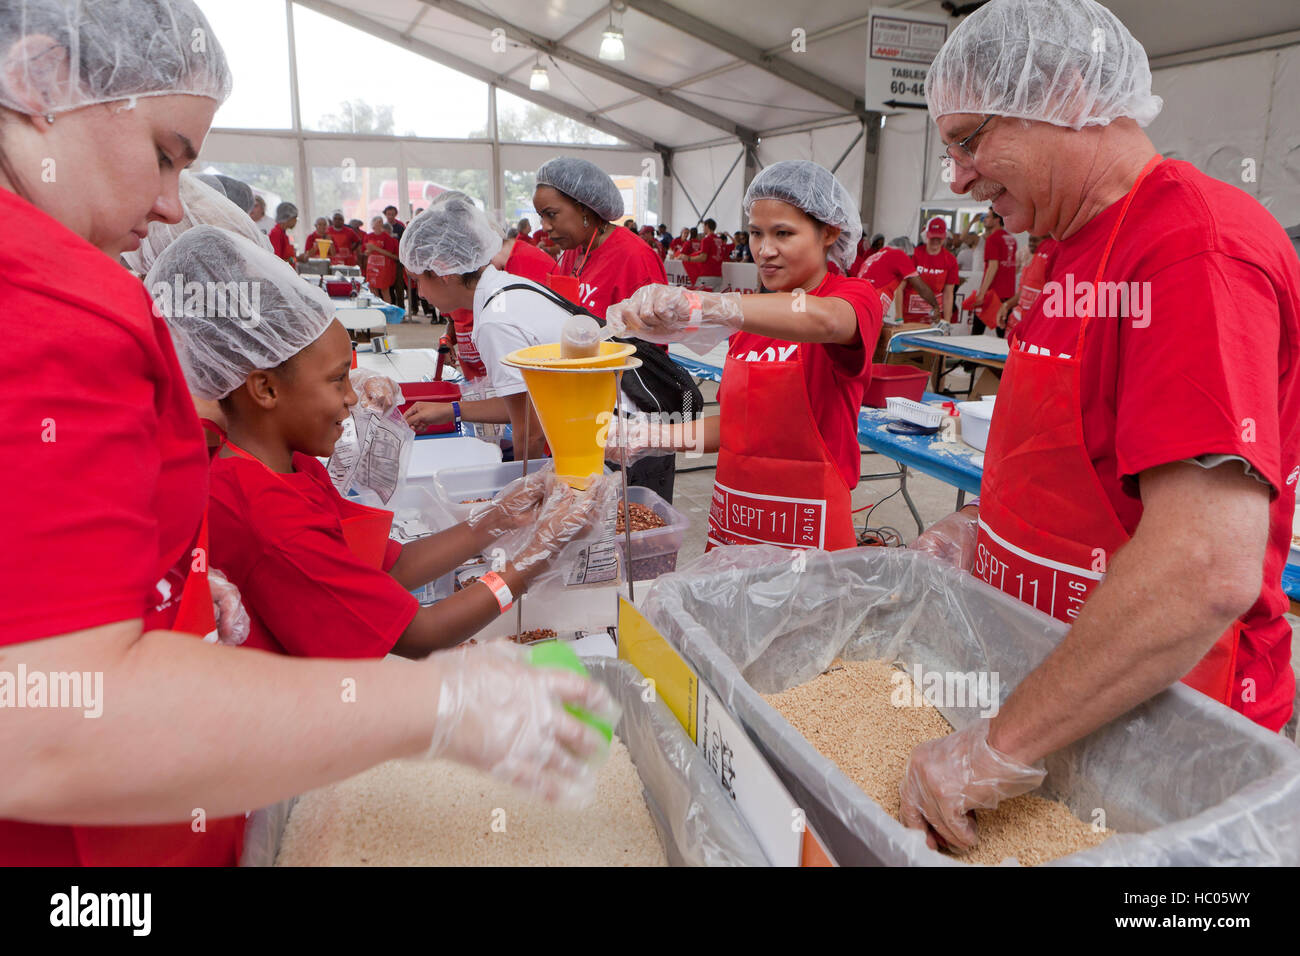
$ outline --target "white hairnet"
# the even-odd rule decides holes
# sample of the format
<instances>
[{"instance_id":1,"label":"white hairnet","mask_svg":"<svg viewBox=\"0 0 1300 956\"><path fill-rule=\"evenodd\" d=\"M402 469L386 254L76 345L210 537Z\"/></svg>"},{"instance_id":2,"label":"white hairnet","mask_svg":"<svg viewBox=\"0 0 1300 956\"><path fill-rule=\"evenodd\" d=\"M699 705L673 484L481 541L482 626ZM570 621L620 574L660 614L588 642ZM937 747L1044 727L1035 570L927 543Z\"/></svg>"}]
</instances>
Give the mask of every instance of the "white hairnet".
<instances>
[{"instance_id":1,"label":"white hairnet","mask_svg":"<svg viewBox=\"0 0 1300 956\"><path fill-rule=\"evenodd\" d=\"M429 271L440 276L473 272L486 265L501 248L502 238L483 212L464 194L439 196L424 212L414 218L403 233L399 245L399 258L405 268L415 276Z\"/></svg>"},{"instance_id":2,"label":"white hairnet","mask_svg":"<svg viewBox=\"0 0 1300 956\"><path fill-rule=\"evenodd\" d=\"M299 211L295 204L286 201L281 203L276 207L275 214L275 219L276 223L281 224L285 223L299 215Z\"/></svg>"},{"instance_id":3,"label":"white hairnet","mask_svg":"<svg viewBox=\"0 0 1300 956\"><path fill-rule=\"evenodd\" d=\"M914 246L911 240L905 236L899 236L889 241L888 246L899 249L910 256L913 252Z\"/></svg>"},{"instance_id":4,"label":"white hairnet","mask_svg":"<svg viewBox=\"0 0 1300 956\"><path fill-rule=\"evenodd\" d=\"M1046 122L1075 129L1090 125L1106 125L1120 117L1132 117L1140 126L1147 126L1161 110L1163 100L1151 92L1151 75L1145 50L1113 13L1093 0L994 0L973 13L955 29L929 68L925 87L929 111L934 120L952 113L992 114Z\"/></svg>"},{"instance_id":5,"label":"white hairnet","mask_svg":"<svg viewBox=\"0 0 1300 956\"><path fill-rule=\"evenodd\" d=\"M543 164L537 172L535 179L536 186L545 185L555 189L577 202L588 207L605 221L611 221L623 215L624 207L622 195L609 175L588 160L572 157L558 157Z\"/></svg>"},{"instance_id":6,"label":"white hairnet","mask_svg":"<svg viewBox=\"0 0 1300 956\"><path fill-rule=\"evenodd\" d=\"M179 194L182 207L182 219L176 224L150 222L146 236L138 250L122 253L122 258L129 268L141 274L147 273L161 252L183 233L198 225L212 225L245 237L266 250L272 249L268 238L256 226L246 212L242 211L229 199L209 186L199 177L183 171L179 178Z\"/></svg>"},{"instance_id":7,"label":"white hairnet","mask_svg":"<svg viewBox=\"0 0 1300 956\"><path fill-rule=\"evenodd\" d=\"M747 216L754 202L765 199L779 200L795 206L817 221L840 228L841 233L828 254L846 273L856 255L856 246L863 232L857 205L847 190L830 171L818 164L807 160L786 160L767 166L753 179L744 197L744 210Z\"/></svg>"},{"instance_id":8,"label":"white hairnet","mask_svg":"<svg viewBox=\"0 0 1300 956\"><path fill-rule=\"evenodd\" d=\"M177 94L202 95L222 102L229 95L232 81L224 52L194 0L7 0L0 7L0 106L30 115L53 114L101 103L146 96Z\"/></svg>"},{"instance_id":9,"label":"white hairnet","mask_svg":"<svg viewBox=\"0 0 1300 956\"><path fill-rule=\"evenodd\" d=\"M324 292L308 283L272 252L214 226L198 225L184 233L162 251L144 281L160 314L166 319L190 390L197 397L210 400L222 399L241 385L252 371L277 367L315 341L326 330L334 316L334 306Z\"/></svg>"}]
</instances>

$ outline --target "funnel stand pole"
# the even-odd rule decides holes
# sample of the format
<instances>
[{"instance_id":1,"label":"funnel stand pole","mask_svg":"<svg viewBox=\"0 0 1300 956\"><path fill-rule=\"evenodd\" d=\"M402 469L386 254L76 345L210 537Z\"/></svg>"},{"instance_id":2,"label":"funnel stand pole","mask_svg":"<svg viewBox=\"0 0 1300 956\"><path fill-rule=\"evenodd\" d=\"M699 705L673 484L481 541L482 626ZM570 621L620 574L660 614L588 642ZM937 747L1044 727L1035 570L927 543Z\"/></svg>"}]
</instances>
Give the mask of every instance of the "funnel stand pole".
<instances>
[{"instance_id":1,"label":"funnel stand pole","mask_svg":"<svg viewBox=\"0 0 1300 956\"><path fill-rule=\"evenodd\" d=\"M624 517L625 552L626 556L629 598L630 603L635 603L634 578L632 571L632 547L630 535L631 515L628 500L628 474L627 443L624 439L620 444L620 464L621 488ZM616 372L616 389L614 414L620 417L621 401L621 386L622 370Z\"/></svg>"},{"instance_id":2,"label":"funnel stand pole","mask_svg":"<svg viewBox=\"0 0 1300 956\"><path fill-rule=\"evenodd\" d=\"M528 474L530 441L530 427L532 415L532 409L531 398L526 395L525 406L523 452L523 465L522 474L526 478ZM516 601L516 634L522 634L522 608L525 595L521 594ZM515 456L518 460L518 448L516 444Z\"/></svg>"}]
</instances>

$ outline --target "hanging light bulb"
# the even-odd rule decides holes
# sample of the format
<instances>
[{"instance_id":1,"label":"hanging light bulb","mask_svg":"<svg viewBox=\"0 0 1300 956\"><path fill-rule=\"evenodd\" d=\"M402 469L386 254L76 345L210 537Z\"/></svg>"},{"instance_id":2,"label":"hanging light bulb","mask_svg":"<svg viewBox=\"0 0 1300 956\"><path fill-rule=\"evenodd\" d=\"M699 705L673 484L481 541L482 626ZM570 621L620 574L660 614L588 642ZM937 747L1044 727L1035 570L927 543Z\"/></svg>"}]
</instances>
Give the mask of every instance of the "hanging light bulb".
<instances>
[{"instance_id":1,"label":"hanging light bulb","mask_svg":"<svg viewBox=\"0 0 1300 956\"><path fill-rule=\"evenodd\" d=\"M550 87L549 75L547 70L540 62L539 56L533 68L530 76L529 85L530 90L537 91L548 91Z\"/></svg>"},{"instance_id":2,"label":"hanging light bulb","mask_svg":"<svg viewBox=\"0 0 1300 956\"><path fill-rule=\"evenodd\" d=\"M623 61L625 57L624 36L622 30L614 26L611 9L609 25L603 33L598 55L600 59L611 61Z\"/></svg>"}]
</instances>

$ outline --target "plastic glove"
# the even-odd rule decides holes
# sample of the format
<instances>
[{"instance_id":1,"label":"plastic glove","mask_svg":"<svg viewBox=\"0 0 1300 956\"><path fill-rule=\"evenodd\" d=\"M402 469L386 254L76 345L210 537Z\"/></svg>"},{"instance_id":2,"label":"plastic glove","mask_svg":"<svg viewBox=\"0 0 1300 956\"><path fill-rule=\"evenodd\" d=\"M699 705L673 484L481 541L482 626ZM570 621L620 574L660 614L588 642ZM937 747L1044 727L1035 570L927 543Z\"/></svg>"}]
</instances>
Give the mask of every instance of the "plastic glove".
<instances>
[{"instance_id":1,"label":"plastic glove","mask_svg":"<svg viewBox=\"0 0 1300 956\"><path fill-rule=\"evenodd\" d=\"M601 734L563 709L568 702L616 725L620 710L603 686L566 670L534 667L527 663L527 649L502 640L431 654L425 663L439 668L437 723L426 758L445 758L479 768L551 802L584 805L593 799L597 766L608 756L608 747Z\"/></svg>"},{"instance_id":2,"label":"plastic glove","mask_svg":"<svg viewBox=\"0 0 1300 956\"><path fill-rule=\"evenodd\" d=\"M363 407L380 414L385 413L403 401L401 389L396 381L380 373L368 369L357 368L350 370L350 383L358 396L358 402Z\"/></svg>"},{"instance_id":3,"label":"plastic glove","mask_svg":"<svg viewBox=\"0 0 1300 956\"><path fill-rule=\"evenodd\" d=\"M569 546L597 527L613 514L619 485L618 475L593 476L591 484L583 491L574 491L565 482L558 481L544 504L532 533L511 560L517 570L524 571L539 564L552 562Z\"/></svg>"},{"instance_id":4,"label":"plastic glove","mask_svg":"<svg viewBox=\"0 0 1300 956\"><path fill-rule=\"evenodd\" d=\"M208 575L209 585L212 597L217 628L217 643L236 647L244 643L250 632L251 621L247 612L243 605L241 595L237 587L227 579L223 572L209 566Z\"/></svg>"},{"instance_id":5,"label":"plastic glove","mask_svg":"<svg viewBox=\"0 0 1300 956\"><path fill-rule=\"evenodd\" d=\"M973 848L978 838L973 810L994 808L1002 801L1037 788L1046 776L1045 770L1023 764L991 747L987 741L989 723L982 722L944 737L922 743L912 750L900 789L900 818L906 827L925 830L928 825L949 849L959 852ZM935 846L932 836L927 830L927 842Z\"/></svg>"},{"instance_id":6,"label":"plastic glove","mask_svg":"<svg viewBox=\"0 0 1300 956\"><path fill-rule=\"evenodd\" d=\"M640 288L627 299L609 306L606 313L607 322L617 336L634 337L661 344L691 340L703 328L717 330L726 330L727 336L743 326L743 315L739 293L696 292L677 286L651 284Z\"/></svg>"},{"instance_id":7,"label":"plastic glove","mask_svg":"<svg viewBox=\"0 0 1300 956\"><path fill-rule=\"evenodd\" d=\"M605 427L603 444L607 462L622 463L626 453L626 461L629 465L648 457L674 455L674 449L659 447L658 443L667 440L669 426L652 423L646 413L637 413L630 417L613 416Z\"/></svg>"},{"instance_id":8,"label":"plastic glove","mask_svg":"<svg viewBox=\"0 0 1300 956\"><path fill-rule=\"evenodd\" d=\"M947 564L968 571L973 568L978 530L977 516L964 511L957 511L946 516L929 527L909 545L909 549L924 552Z\"/></svg>"},{"instance_id":9,"label":"plastic glove","mask_svg":"<svg viewBox=\"0 0 1300 956\"><path fill-rule=\"evenodd\" d=\"M531 473L513 481L495 495L491 501L482 503L473 508L466 523L472 529L486 528L494 538L523 526L536 518L539 507L555 492L557 483L552 464L548 462L541 466L535 466Z\"/></svg>"}]
</instances>

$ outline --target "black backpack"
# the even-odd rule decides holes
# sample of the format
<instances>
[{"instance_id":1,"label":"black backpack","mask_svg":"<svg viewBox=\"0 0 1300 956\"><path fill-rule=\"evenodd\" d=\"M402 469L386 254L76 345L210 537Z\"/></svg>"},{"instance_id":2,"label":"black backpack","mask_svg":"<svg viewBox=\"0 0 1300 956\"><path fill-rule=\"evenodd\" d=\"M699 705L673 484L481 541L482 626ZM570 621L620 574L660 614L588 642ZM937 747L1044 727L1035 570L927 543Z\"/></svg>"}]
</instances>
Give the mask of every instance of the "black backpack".
<instances>
[{"instance_id":1,"label":"black backpack","mask_svg":"<svg viewBox=\"0 0 1300 956\"><path fill-rule=\"evenodd\" d=\"M641 367L623 374L622 391L640 411L648 413L668 413L678 415L684 421L700 417L704 405L702 394L689 373L671 359L662 346L633 338L614 338L619 342L636 346L635 356L642 361ZM541 286L521 283L511 283L492 292L484 301L484 308L501 292L513 290L527 290L543 295L571 315L588 315L604 328L605 321L584 308Z\"/></svg>"}]
</instances>

